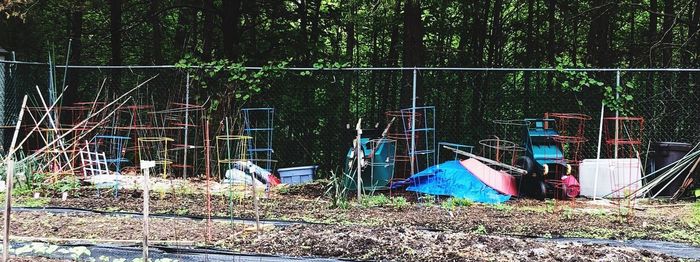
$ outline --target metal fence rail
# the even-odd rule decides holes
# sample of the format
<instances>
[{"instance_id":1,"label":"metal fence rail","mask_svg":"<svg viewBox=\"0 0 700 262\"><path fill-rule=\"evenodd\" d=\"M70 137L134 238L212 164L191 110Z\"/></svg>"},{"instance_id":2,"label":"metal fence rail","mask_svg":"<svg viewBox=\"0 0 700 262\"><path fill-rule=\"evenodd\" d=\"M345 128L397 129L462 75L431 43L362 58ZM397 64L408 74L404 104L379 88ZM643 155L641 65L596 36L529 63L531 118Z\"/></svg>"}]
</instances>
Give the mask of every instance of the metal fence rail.
<instances>
[{"instance_id":1,"label":"metal fence rail","mask_svg":"<svg viewBox=\"0 0 700 262\"><path fill-rule=\"evenodd\" d=\"M62 106L69 106L77 102L94 100L100 88L105 90L104 100L132 87L141 80L154 76L158 76L134 96L133 106L152 106L154 112L173 112L173 103L203 105L206 113L211 116L212 133L222 133L224 116L232 117L232 126L241 127L240 109L247 107L275 108L274 157L277 167L318 164L323 172L338 171L351 144L354 124L361 117L367 128L382 129L387 120L384 112L423 106L435 106L436 141L478 146L479 140L495 136L519 142L519 130L497 125L492 121L543 117L545 113L582 113L592 117L585 128L585 137L589 140L582 148L583 158L595 157L601 103L607 86L620 95L622 112L606 111L607 116L618 114L643 117L645 121L642 152L650 141L700 142L700 96L697 84L700 80L700 69L633 69L475 68L285 68L284 72L268 80L268 87L257 92L244 103L234 99L236 88L223 79L209 78L206 89L197 82L190 82L188 93L186 76L206 76L206 69L197 67L182 69L171 65L155 66L122 66L56 65L55 86L63 86L64 71L68 73L65 85L69 86ZM8 128L16 122L22 95L29 94L31 103L36 93L35 85L48 95L49 65L44 63L9 61L0 61L0 122ZM183 136L167 117L139 114L139 120L149 120L152 129L145 130L111 129L112 135L123 135L127 132L141 132L143 136ZM605 85L598 87L570 88L577 85L581 77L570 72L584 73ZM189 142L201 151L202 131L193 125L188 134ZM189 115L187 123L201 126L202 120ZM192 164L201 163L203 154L192 153ZM111 125L124 125L124 120L115 119ZM247 67L246 70L260 70L262 67ZM65 122L71 121L69 116L61 115ZM562 82L567 82L570 87L564 88ZM197 175L203 170L192 170Z\"/></svg>"}]
</instances>

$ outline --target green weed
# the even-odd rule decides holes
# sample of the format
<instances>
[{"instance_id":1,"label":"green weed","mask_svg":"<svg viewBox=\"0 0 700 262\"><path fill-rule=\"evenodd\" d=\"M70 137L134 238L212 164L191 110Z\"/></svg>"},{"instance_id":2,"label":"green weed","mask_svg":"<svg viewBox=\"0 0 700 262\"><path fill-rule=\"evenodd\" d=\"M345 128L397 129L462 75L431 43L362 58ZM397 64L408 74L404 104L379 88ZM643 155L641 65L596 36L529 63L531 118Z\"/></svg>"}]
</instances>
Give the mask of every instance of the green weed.
<instances>
[{"instance_id":1,"label":"green weed","mask_svg":"<svg viewBox=\"0 0 700 262\"><path fill-rule=\"evenodd\" d=\"M474 234L485 235L488 233L486 228L483 224L479 224L476 228L473 229L473 232Z\"/></svg>"},{"instance_id":2,"label":"green weed","mask_svg":"<svg viewBox=\"0 0 700 262\"><path fill-rule=\"evenodd\" d=\"M282 184L282 185L277 186L277 188L276 189L278 194L282 195L286 195L290 193L290 189L289 185Z\"/></svg>"},{"instance_id":3,"label":"green weed","mask_svg":"<svg viewBox=\"0 0 700 262\"><path fill-rule=\"evenodd\" d=\"M397 197L393 197L391 198L392 204L395 208L401 209L406 207L410 205L410 203L403 197L399 196Z\"/></svg>"},{"instance_id":4,"label":"green weed","mask_svg":"<svg viewBox=\"0 0 700 262\"><path fill-rule=\"evenodd\" d=\"M472 200L463 198L455 198L453 197L446 200L441 203L441 206L446 209L454 209L457 207L468 207L473 205L474 203Z\"/></svg>"},{"instance_id":5,"label":"green weed","mask_svg":"<svg viewBox=\"0 0 700 262\"><path fill-rule=\"evenodd\" d=\"M700 202L697 202L692 205L691 210L689 217L688 222L691 226L700 226Z\"/></svg>"},{"instance_id":6,"label":"green weed","mask_svg":"<svg viewBox=\"0 0 700 262\"><path fill-rule=\"evenodd\" d=\"M47 190L55 192L62 192L60 193L74 191L80 188L80 181L75 177L66 177L54 183L47 186Z\"/></svg>"},{"instance_id":7,"label":"green weed","mask_svg":"<svg viewBox=\"0 0 700 262\"><path fill-rule=\"evenodd\" d=\"M373 195L371 196L363 196L360 201L360 205L365 208L372 207L376 207L385 206L391 203L393 201L384 195Z\"/></svg>"},{"instance_id":8,"label":"green weed","mask_svg":"<svg viewBox=\"0 0 700 262\"><path fill-rule=\"evenodd\" d=\"M501 203L497 204L491 205L491 207L497 210L507 212L511 212L513 210L513 206L506 204Z\"/></svg>"}]
</instances>

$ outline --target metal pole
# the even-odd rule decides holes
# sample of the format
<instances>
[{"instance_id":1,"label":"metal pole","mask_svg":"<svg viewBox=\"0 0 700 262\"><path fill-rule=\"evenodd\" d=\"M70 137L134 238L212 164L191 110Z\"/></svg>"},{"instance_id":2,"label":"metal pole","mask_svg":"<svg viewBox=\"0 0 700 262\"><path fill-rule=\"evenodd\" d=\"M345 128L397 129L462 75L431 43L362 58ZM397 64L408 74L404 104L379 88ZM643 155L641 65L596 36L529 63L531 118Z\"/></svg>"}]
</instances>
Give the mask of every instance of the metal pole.
<instances>
[{"instance_id":1,"label":"metal pole","mask_svg":"<svg viewBox=\"0 0 700 262\"><path fill-rule=\"evenodd\" d=\"M71 54L72 38L70 38L69 41L67 49L67 53L65 61L65 65L63 78L63 82L62 84L64 88L66 85L67 72L68 68L69 59ZM77 87L73 87L76 88L77 90Z\"/></svg>"},{"instance_id":2,"label":"metal pole","mask_svg":"<svg viewBox=\"0 0 700 262\"><path fill-rule=\"evenodd\" d=\"M416 111L415 113L416 105L416 99L417 77L417 70L415 67L413 70L413 75L412 96L411 119L411 124L410 128L411 134L411 146L410 151L411 171L411 175L415 174L415 123Z\"/></svg>"},{"instance_id":3,"label":"metal pole","mask_svg":"<svg viewBox=\"0 0 700 262\"><path fill-rule=\"evenodd\" d=\"M615 135L614 154L614 158L617 159L618 157L618 147L619 141L618 143L619 135L619 105L617 106L615 110L615 114L616 118L615 123ZM615 90L616 96L616 101L619 101L620 76L620 70L616 71L616 86Z\"/></svg>"},{"instance_id":4,"label":"metal pole","mask_svg":"<svg viewBox=\"0 0 700 262\"><path fill-rule=\"evenodd\" d=\"M597 199L597 185L599 174L600 164L601 144L602 142L603 124L605 108L605 103L601 101L601 107L600 118L599 127L598 140L597 147L596 166L594 178L594 187L593 200Z\"/></svg>"},{"instance_id":5,"label":"metal pole","mask_svg":"<svg viewBox=\"0 0 700 262\"><path fill-rule=\"evenodd\" d=\"M184 179L187 179L187 169L188 157L187 159L188 153L188 137L189 115L189 102L190 80L190 76L189 71L186 76L186 91L185 110L185 114L184 137L184 161L182 169Z\"/></svg>"}]
</instances>

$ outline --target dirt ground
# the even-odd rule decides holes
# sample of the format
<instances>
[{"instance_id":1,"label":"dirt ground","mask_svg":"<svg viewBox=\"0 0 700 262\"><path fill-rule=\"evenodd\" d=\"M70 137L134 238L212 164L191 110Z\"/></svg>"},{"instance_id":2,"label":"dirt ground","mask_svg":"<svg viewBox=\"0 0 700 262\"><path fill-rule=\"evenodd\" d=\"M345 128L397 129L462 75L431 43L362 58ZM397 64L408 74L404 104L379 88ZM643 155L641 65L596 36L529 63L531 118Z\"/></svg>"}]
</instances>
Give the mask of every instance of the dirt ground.
<instances>
[{"instance_id":1,"label":"dirt ground","mask_svg":"<svg viewBox=\"0 0 700 262\"><path fill-rule=\"evenodd\" d=\"M262 232L255 232L249 225L233 224L226 222L212 222L209 229L207 222L181 219L165 219L153 218L151 222L150 239L154 241L179 241L183 243L191 241L198 246L207 245L244 253L248 253L311 257L331 257L357 260L442 261L614 261L678 261L677 258L642 250L601 245L591 245L556 243L504 236L497 236L455 231L432 231L409 226L398 227L388 226L328 225L309 224L280 227L265 227ZM38 239L55 238L74 238L83 241L112 239L123 240L138 240L141 236L141 218L72 213L54 214L40 212L14 212L11 233L26 240L34 237Z\"/></svg>"},{"instance_id":2,"label":"dirt ground","mask_svg":"<svg viewBox=\"0 0 700 262\"><path fill-rule=\"evenodd\" d=\"M387 197L365 197L365 201L350 200L340 207L333 207L323 185L317 183L302 186L276 189L268 193L260 193L260 219L311 222L313 223L271 228L259 234L249 230L251 226L218 221L208 225L206 220L152 219L151 239L157 241L182 241L187 244L222 248L243 253L267 254L292 256L329 257L359 260L454 261L472 260L480 261L638 261L643 260L676 261L676 258L647 251L620 247L547 242L526 237L571 237L613 239L652 239L688 243L700 246L700 219L690 204L636 204L634 210L614 204L596 205L584 200L572 201L540 201L516 199L498 205L468 204L464 206L444 206L439 199L427 199L409 192L379 192ZM141 220L137 218L91 214L53 214L45 212L13 212L12 235L21 237L83 239L92 241L97 239L138 240L141 236ZM152 213L205 217L209 214L222 217L255 218L251 191L242 188L208 197L200 184L193 183L185 187L179 187L172 191L152 192L150 206ZM18 197L16 201L19 205L64 207L92 209L111 212L116 211L141 212L143 203L141 190L121 190L116 198L111 190L83 189L71 192L67 200L62 200L59 193L43 191L41 201L27 197Z\"/></svg>"},{"instance_id":3,"label":"dirt ground","mask_svg":"<svg viewBox=\"0 0 700 262\"><path fill-rule=\"evenodd\" d=\"M650 206L636 205L639 210L622 209L616 204L605 206L590 204L586 201L554 201L512 200L502 205L485 205L475 204L468 207L445 208L434 202L413 203L417 195L404 192L398 194L409 199L409 203L401 205L386 203L375 206L351 202L346 208L332 208L330 199L322 196L323 188L316 183L302 187L294 187L282 192L274 192L260 200L260 218L265 219L300 221L331 224L400 227L408 226L436 230L448 230L464 232L480 231L490 234L547 237L575 237L617 239L653 239L688 243L700 245L700 228L694 220L690 205L654 205ZM228 194L211 196L211 213L208 208L207 197L197 192L166 194L153 194L151 200L151 212L155 213L200 216L208 215L228 217L255 218L255 213L251 199L234 195L233 202ZM141 212L142 196L140 191L122 191L116 199L110 191L82 190L79 197L70 197L65 202L56 196L48 200L48 206L54 206L95 209L106 211L124 211Z\"/></svg>"}]
</instances>

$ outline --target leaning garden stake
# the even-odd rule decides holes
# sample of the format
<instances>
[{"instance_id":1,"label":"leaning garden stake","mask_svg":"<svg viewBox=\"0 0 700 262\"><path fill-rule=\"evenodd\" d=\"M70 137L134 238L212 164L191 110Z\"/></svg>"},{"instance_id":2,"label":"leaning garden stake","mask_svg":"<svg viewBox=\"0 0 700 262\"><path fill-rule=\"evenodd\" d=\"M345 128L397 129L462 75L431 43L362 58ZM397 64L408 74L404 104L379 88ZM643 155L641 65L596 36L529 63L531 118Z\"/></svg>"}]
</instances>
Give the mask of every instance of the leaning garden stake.
<instances>
[{"instance_id":1,"label":"leaning garden stake","mask_svg":"<svg viewBox=\"0 0 700 262\"><path fill-rule=\"evenodd\" d=\"M141 161L140 165L144 177L143 180L143 261L148 261L149 253L148 247L149 227L149 205L150 195L149 191L150 183L149 179L150 175L150 168L155 167L155 161Z\"/></svg>"},{"instance_id":2,"label":"leaning garden stake","mask_svg":"<svg viewBox=\"0 0 700 262\"><path fill-rule=\"evenodd\" d=\"M9 149L10 154L8 154L5 161L7 174L6 175L5 205L4 219L3 250L3 262L7 262L9 258L9 249L10 229L12 185L14 170L14 162L12 154L13 154L22 120L24 111L26 110L27 96L25 95L23 99L14 132Z\"/></svg>"},{"instance_id":3,"label":"leaning garden stake","mask_svg":"<svg viewBox=\"0 0 700 262\"><path fill-rule=\"evenodd\" d=\"M355 155L357 162L357 201L359 202L361 199L362 182L361 179L362 159L361 154L361 137L362 133L361 124L361 119L360 117L356 126L357 135L355 143Z\"/></svg>"}]
</instances>

